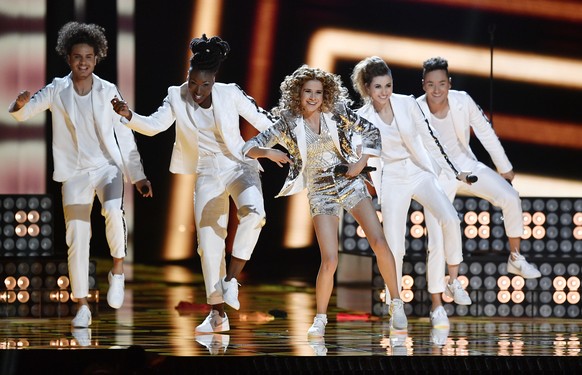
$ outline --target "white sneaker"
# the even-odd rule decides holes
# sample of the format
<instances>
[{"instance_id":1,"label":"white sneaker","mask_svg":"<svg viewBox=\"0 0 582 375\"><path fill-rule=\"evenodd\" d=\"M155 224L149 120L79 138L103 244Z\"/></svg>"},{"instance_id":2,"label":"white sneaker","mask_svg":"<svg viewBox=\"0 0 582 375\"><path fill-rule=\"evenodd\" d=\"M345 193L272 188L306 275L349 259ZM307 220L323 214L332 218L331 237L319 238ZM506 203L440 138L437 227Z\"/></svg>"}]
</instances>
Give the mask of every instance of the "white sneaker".
<instances>
[{"instance_id":1,"label":"white sneaker","mask_svg":"<svg viewBox=\"0 0 582 375\"><path fill-rule=\"evenodd\" d=\"M86 305L81 305L77 311L75 318L71 321L71 326L75 328L85 328L89 327L92 323L92 317L91 312L88 306Z\"/></svg>"},{"instance_id":2,"label":"white sneaker","mask_svg":"<svg viewBox=\"0 0 582 375\"><path fill-rule=\"evenodd\" d=\"M432 328L431 331L431 339L434 345L440 346L444 346L448 339L449 329L448 327L446 328Z\"/></svg>"},{"instance_id":3,"label":"white sneaker","mask_svg":"<svg viewBox=\"0 0 582 375\"><path fill-rule=\"evenodd\" d=\"M445 289L445 293L448 297L453 298L454 302L459 305L471 305L472 303L471 299L467 292L463 288L458 279L455 279L452 284L447 284Z\"/></svg>"},{"instance_id":4,"label":"white sneaker","mask_svg":"<svg viewBox=\"0 0 582 375\"><path fill-rule=\"evenodd\" d=\"M312 325L308 330L308 336L319 337L323 337L325 334L325 327L327 323L327 318L324 318L316 316L314 319L314 323Z\"/></svg>"},{"instance_id":5,"label":"white sneaker","mask_svg":"<svg viewBox=\"0 0 582 375\"><path fill-rule=\"evenodd\" d=\"M91 329L87 328L72 328L71 332L78 346L86 347L91 345Z\"/></svg>"},{"instance_id":6,"label":"white sneaker","mask_svg":"<svg viewBox=\"0 0 582 375\"><path fill-rule=\"evenodd\" d=\"M319 356L326 356L328 351L326 346L325 345L325 341L322 335L321 337L318 336L312 336L308 341L308 342L310 346L313 350L314 355Z\"/></svg>"},{"instance_id":7,"label":"white sneaker","mask_svg":"<svg viewBox=\"0 0 582 375\"><path fill-rule=\"evenodd\" d=\"M524 256L518 253L512 253L509 257L507 265L507 272L521 276L525 279L537 278L541 277L541 273L534 266L527 262ZM514 260L512 255L516 255Z\"/></svg>"},{"instance_id":8,"label":"white sneaker","mask_svg":"<svg viewBox=\"0 0 582 375\"><path fill-rule=\"evenodd\" d=\"M441 329L444 328L449 328L450 326L449 320L446 311L443 306L438 306L435 310L430 312L430 319L432 327Z\"/></svg>"},{"instance_id":9,"label":"white sneaker","mask_svg":"<svg viewBox=\"0 0 582 375\"><path fill-rule=\"evenodd\" d=\"M123 305L124 297L124 280L125 282L124 274L112 274L112 272L109 272L108 277L109 285L109 289L107 295L107 301L109 305L113 308L118 309Z\"/></svg>"},{"instance_id":10,"label":"white sneaker","mask_svg":"<svg viewBox=\"0 0 582 375\"><path fill-rule=\"evenodd\" d=\"M217 310L211 310L209 314L201 324L196 327L196 332L205 333L222 332L230 330L229 321L226 312L224 317L221 317Z\"/></svg>"},{"instance_id":11,"label":"white sneaker","mask_svg":"<svg viewBox=\"0 0 582 375\"><path fill-rule=\"evenodd\" d=\"M231 281L226 282L224 277L215 285L215 290L222 290L222 294L224 302L236 310L240 310L240 303L238 299L238 289L239 285L235 277L230 280Z\"/></svg>"},{"instance_id":12,"label":"white sneaker","mask_svg":"<svg viewBox=\"0 0 582 375\"><path fill-rule=\"evenodd\" d=\"M223 334L208 334L204 335L196 335L196 341L200 344L206 347L211 355L221 354L225 353L229 344L230 336Z\"/></svg>"},{"instance_id":13,"label":"white sneaker","mask_svg":"<svg viewBox=\"0 0 582 375\"><path fill-rule=\"evenodd\" d=\"M400 299L392 299L389 310L390 320L392 328L398 330L403 330L407 328L408 324L406 315L404 311L404 302Z\"/></svg>"}]
</instances>

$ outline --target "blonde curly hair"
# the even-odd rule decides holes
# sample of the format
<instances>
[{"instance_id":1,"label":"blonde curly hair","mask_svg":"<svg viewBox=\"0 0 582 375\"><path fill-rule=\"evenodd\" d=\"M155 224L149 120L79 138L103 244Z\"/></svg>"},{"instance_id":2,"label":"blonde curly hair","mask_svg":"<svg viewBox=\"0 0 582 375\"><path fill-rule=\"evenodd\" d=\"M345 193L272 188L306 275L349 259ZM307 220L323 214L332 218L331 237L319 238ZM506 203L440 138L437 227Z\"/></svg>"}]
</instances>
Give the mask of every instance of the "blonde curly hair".
<instances>
[{"instance_id":1,"label":"blonde curly hair","mask_svg":"<svg viewBox=\"0 0 582 375\"><path fill-rule=\"evenodd\" d=\"M323 86L323 100L321 108L321 112L329 112L340 102L351 104L348 94L348 90L342 85L341 76L331 73L318 68L312 68L306 65L302 65L290 75L286 76L280 87L281 97L277 106L272 111L275 115L280 116L283 111L288 111L296 116L300 116L302 112L301 97L301 91L304 84L308 81L313 80L317 80L321 82Z\"/></svg>"}]
</instances>

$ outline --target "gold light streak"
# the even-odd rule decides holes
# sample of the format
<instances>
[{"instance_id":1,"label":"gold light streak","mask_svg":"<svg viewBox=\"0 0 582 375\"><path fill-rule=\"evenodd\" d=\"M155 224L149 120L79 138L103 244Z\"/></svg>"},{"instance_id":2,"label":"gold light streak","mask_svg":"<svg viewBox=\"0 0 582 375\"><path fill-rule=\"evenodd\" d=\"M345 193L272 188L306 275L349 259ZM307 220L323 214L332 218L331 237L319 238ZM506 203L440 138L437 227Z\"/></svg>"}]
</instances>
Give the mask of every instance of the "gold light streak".
<instances>
[{"instance_id":1,"label":"gold light streak","mask_svg":"<svg viewBox=\"0 0 582 375\"><path fill-rule=\"evenodd\" d=\"M308 65L321 68L332 72L338 59L358 60L371 55L378 55L390 64L421 69L422 62L432 56L444 55L455 72L484 77L490 77L490 49L486 47L477 47L433 40L384 35L333 28L323 28L316 32L311 39L308 47L307 60ZM519 52L499 48L495 53L494 66L495 78L540 85L577 89L582 89L582 60ZM582 148L582 128L579 124L565 123L501 114L496 114L495 127L499 136L514 140L549 145L576 148ZM564 80L564 75L570 79ZM545 72L542 76L539 71Z\"/></svg>"},{"instance_id":2,"label":"gold light streak","mask_svg":"<svg viewBox=\"0 0 582 375\"><path fill-rule=\"evenodd\" d=\"M579 1L565 0L522 0L518 1L496 0L416 0L419 2L461 7L473 8L477 8L482 11L493 11L524 16L580 22L582 19L582 5Z\"/></svg>"},{"instance_id":3,"label":"gold light streak","mask_svg":"<svg viewBox=\"0 0 582 375\"><path fill-rule=\"evenodd\" d=\"M163 248L163 260L177 260L190 258L194 253L194 244L195 230L193 205L184 202L193 202L193 195L195 180L194 175L173 175L170 189L172 193L169 199L169 206L165 242ZM194 37L201 37L204 32L210 37L219 34L223 4L222 0L198 0L193 10L191 36ZM182 71L187 71L187 61L186 66Z\"/></svg>"}]
</instances>

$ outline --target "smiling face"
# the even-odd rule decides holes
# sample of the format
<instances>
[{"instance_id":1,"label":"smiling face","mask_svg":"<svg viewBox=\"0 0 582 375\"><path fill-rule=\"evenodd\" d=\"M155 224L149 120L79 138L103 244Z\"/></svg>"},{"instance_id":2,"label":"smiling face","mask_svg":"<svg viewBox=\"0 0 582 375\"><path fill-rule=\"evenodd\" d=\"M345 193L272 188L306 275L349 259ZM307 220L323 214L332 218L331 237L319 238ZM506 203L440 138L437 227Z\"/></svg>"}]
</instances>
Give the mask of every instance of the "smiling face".
<instances>
[{"instance_id":1,"label":"smiling face","mask_svg":"<svg viewBox=\"0 0 582 375\"><path fill-rule=\"evenodd\" d=\"M393 81L390 75L375 76L370 83L366 87L367 94L369 95L375 105L380 105L380 106L388 104L391 96L393 92Z\"/></svg>"},{"instance_id":2,"label":"smiling face","mask_svg":"<svg viewBox=\"0 0 582 375\"><path fill-rule=\"evenodd\" d=\"M76 44L72 46L71 51L67 56L67 62L69 65L73 76L73 80L79 80L87 78L91 76L97 63L97 58L94 52L94 48L87 44L81 43L83 44Z\"/></svg>"},{"instance_id":3,"label":"smiling face","mask_svg":"<svg viewBox=\"0 0 582 375\"><path fill-rule=\"evenodd\" d=\"M448 95L449 90L451 87L450 79L447 75L446 71L442 69L438 69L426 73L424 78L422 87L426 94L427 101L431 104L442 104L446 102Z\"/></svg>"},{"instance_id":4,"label":"smiling face","mask_svg":"<svg viewBox=\"0 0 582 375\"><path fill-rule=\"evenodd\" d=\"M188 89L195 103L199 105L204 108L209 108L212 103L212 98L211 96L212 88L215 82L215 73L209 71L205 71L195 70L191 69L189 73L188 80Z\"/></svg>"},{"instance_id":5,"label":"smiling face","mask_svg":"<svg viewBox=\"0 0 582 375\"><path fill-rule=\"evenodd\" d=\"M319 112L323 101L323 95L324 95L322 82L318 80L309 80L304 83L301 89L301 104L304 117L315 112Z\"/></svg>"}]
</instances>

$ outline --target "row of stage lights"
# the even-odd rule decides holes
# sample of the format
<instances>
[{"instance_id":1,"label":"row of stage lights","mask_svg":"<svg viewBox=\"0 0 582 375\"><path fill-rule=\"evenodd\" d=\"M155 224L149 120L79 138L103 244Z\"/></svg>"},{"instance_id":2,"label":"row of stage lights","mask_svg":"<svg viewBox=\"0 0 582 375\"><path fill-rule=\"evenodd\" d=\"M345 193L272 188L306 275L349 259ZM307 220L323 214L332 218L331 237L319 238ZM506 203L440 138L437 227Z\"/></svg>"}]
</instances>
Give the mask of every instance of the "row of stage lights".
<instances>
[{"instance_id":1,"label":"row of stage lights","mask_svg":"<svg viewBox=\"0 0 582 375\"><path fill-rule=\"evenodd\" d=\"M448 315L495 316L564 317L578 318L582 316L580 308L580 267L575 260L582 257L582 198L522 198L524 232L522 236L521 250L538 268L543 276L539 279L525 279L507 273L508 242L503 224L503 213L484 199L460 196L455 199L453 204L460 217L465 262L461 264L459 272L462 285L467 289L474 303L470 306L455 305L447 296L443 297ZM403 271L403 288L401 297L406 303L405 308L408 315L428 316L430 308L430 295L426 289L426 256L427 234L421 205L413 201L409 210L406 239L406 256ZM348 254L373 257L373 253L362 229L351 215L347 213L343 216L341 230L341 251ZM381 316L387 313L385 302L383 280L378 271L374 258L372 273L372 314ZM380 208L374 199L378 216L382 222Z\"/></svg>"},{"instance_id":2,"label":"row of stage lights","mask_svg":"<svg viewBox=\"0 0 582 375\"><path fill-rule=\"evenodd\" d=\"M0 195L0 257L11 257L16 256L21 257L50 256L54 255L53 236L53 208L52 197L45 195L21 195L17 196L7 195Z\"/></svg>"},{"instance_id":3,"label":"row of stage lights","mask_svg":"<svg viewBox=\"0 0 582 375\"><path fill-rule=\"evenodd\" d=\"M493 316L581 318L581 310L579 306L581 277L580 266L576 263L565 264L560 262L552 264L547 262L542 263L539 268L543 276L538 279L525 279L521 276L508 274L506 260L488 259L485 264L476 261L460 264L458 278L463 288L467 290L473 303L469 306L455 305L451 298L442 293L445 310L449 316ZM408 315L427 316L431 306L431 298L427 290L426 273L426 264L422 262L412 262L408 259L403 265L402 289L400 296L405 303L405 310ZM372 311L373 315L384 316L387 312L383 281L374 258L372 269L372 298L373 302Z\"/></svg>"},{"instance_id":4,"label":"row of stage lights","mask_svg":"<svg viewBox=\"0 0 582 375\"><path fill-rule=\"evenodd\" d=\"M524 232L522 238L521 250L523 254L531 253L536 257L575 256L582 257L582 199L568 198L522 198ZM453 203L461 221L464 255L468 256L486 254L503 254L509 249L503 223L503 215L499 208L482 199L469 197L457 197ZM426 238L427 234L422 206L414 200L409 210L409 215L407 220L406 251L412 255L416 253L424 257L426 250ZM371 249L363 231L351 215L345 214L342 223L342 251L371 256ZM377 205L377 213L381 221L383 217Z\"/></svg>"},{"instance_id":5,"label":"row of stage lights","mask_svg":"<svg viewBox=\"0 0 582 375\"><path fill-rule=\"evenodd\" d=\"M7 317L58 317L73 315L77 300L71 293L66 260L55 260L48 258L42 258L38 260L22 258L11 258L0 264L0 276L3 288L0 292L0 316ZM88 302L96 305L99 301L99 293L96 283L96 263L91 260L90 265Z\"/></svg>"}]
</instances>

